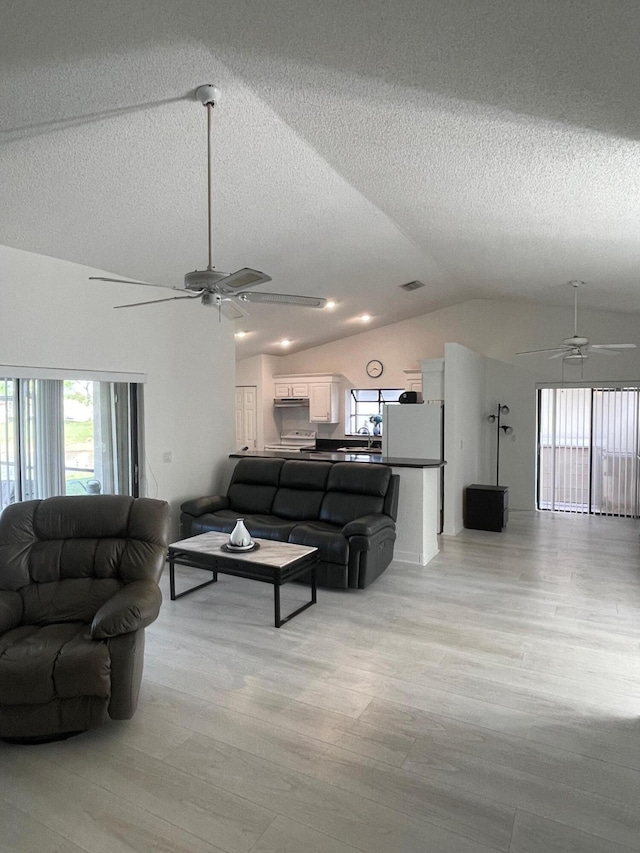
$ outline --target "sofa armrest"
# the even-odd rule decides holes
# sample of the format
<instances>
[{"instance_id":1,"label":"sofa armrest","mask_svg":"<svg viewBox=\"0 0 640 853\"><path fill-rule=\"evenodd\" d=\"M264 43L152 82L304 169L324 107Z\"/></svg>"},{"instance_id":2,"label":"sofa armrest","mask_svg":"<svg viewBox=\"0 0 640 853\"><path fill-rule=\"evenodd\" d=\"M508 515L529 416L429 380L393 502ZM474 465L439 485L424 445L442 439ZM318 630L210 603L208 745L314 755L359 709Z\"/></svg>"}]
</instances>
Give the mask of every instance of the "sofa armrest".
<instances>
[{"instance_id":1,"label":"sofa armrest","mask_svg":"<svg viewBox=\"0 0 640 853\"><path fill-rule=\"evenodd\" d=\"M341 532L345 537L358 536L373 536L381 530L385 528L395 528L395 524L392 518L384 514L378 513L372 513L353 520L344 525Z\"/></svg>"},{"instance_id":2,"label":"sofa armrest","mask_svg":"<svg viewBox=\"0 0 640 853\"><path fill-rule=\"evenodd\" d=\"M0 633L4 633L18 626L21 622L23 614L23 603L22 598L18 592L13 590L2 590L0 593Z\"/></svg>"},{"instance_id":3,"label":"sofa armrest","mask_svg":"<svg viewBox=\"0 0 640 853\"><path fill-rule=\"evenodd\" d=\"M219 510L228 508L229 502L227 496L216 496L202 497L184 502L181 506L182 512L197 517L203 514L213 512Z\"/></svg>"},{"instance_id":4,"label":"sofa armrest","mask_svg":"<svg viewBox=\"0 0 640 853\"><path fill-rule=\"evenodd\" d=\"M155 582L148 580L141 580L132 582L121 588L99 608L94 617L90 631L93 639L103 639L133 632L141 628L145 628L157 618L162 600L162 596L158 586Z\"/></svg>"}]
</instances>

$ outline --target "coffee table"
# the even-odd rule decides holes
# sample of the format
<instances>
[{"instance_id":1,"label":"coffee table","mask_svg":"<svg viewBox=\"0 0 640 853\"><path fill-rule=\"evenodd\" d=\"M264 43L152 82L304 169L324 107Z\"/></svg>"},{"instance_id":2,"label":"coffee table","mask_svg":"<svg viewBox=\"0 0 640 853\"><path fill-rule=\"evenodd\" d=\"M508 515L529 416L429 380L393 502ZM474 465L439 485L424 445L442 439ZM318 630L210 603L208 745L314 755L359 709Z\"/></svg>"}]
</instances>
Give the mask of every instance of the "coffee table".
<instances>
[{"instance_id":1,"label":"coffee table","mask_svg":"<svg viewBox=\"0 0 640 853\"><path fill-rule=\"evenodd\" d=\"M274 588L274 621L277 629L316 602L316 565L318 561L318 548L264 539L253 540L260 546L254 551L228 553L223 550L229 539L227 534L208 532L169 544L168 555L170 575L170 597L174 600L216 582L218 573L231 575L272 584ZM286 582L297 579L307 572L311 573L311 600L282 619L280 608L280 587ZM212 579L179 593L175 591L175 565L187 566L212 572Z\"/></svg>"}]
</instances>

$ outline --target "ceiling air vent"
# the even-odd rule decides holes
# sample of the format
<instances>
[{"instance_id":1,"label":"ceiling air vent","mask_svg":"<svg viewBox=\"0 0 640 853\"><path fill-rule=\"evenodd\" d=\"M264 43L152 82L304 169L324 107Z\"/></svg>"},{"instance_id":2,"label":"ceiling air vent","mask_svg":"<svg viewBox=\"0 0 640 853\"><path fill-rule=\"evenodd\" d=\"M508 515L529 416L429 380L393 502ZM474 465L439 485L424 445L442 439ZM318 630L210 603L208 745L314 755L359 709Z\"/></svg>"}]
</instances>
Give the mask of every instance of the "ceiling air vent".
<instances>
[{"instance_id":1,"label":"ceiling air vent","mask_svg":"<svg viewBox=\"0 0 640 853\"><path fill-rule=\"evenodd\" d=\"M415 280L402 285L400 285L400 289L407 291L412 291L424 287L425 285L422 281Z\"/></svg>"}]
</instances>

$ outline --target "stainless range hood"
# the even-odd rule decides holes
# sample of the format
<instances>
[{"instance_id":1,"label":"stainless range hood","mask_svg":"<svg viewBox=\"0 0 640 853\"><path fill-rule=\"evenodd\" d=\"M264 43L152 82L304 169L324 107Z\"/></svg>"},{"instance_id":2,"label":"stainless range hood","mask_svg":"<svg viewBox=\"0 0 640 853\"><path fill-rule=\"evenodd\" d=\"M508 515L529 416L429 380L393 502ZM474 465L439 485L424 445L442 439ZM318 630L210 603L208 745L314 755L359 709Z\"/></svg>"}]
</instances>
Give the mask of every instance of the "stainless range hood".
<instances>
[{"instance_id":1,"label":"stainless range hood","mask_svg":"<svg viewBox=\"0 0 640 853\"><path fill-rule=\"evenodd\" d=\"M274 407L309 407L309 397L280 397L278 398L274 398Z\"/></svg>"}]
</instances>

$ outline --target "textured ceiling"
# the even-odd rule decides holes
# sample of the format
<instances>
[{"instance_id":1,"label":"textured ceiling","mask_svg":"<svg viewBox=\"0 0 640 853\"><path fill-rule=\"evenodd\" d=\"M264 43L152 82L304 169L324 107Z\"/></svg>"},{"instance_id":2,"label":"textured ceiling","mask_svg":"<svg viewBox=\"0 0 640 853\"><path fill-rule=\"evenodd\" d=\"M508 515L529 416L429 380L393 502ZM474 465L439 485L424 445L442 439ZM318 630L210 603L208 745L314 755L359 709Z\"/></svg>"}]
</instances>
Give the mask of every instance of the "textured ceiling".
<instances>
[{"instance_id":1,"label":"textured ceiling","mask_svg":"<svg viewBox=\"0 0 640 853\"><path fill-rule=\"evenodd\" d=\"M583 279L582 306L640 313L640 58L640 5L635 2L474 0L270 0L207 0L89 3L67 0L15 0L0 7L0 242L151 282L179 284L185 271L206 266L206 113L191 94L200 83L215 82L224 95L215 113L214 264L228 272L246 265L265 270L274 278L266 290L323 295L340 301L334 313L254 304L238 326L251 332L238 346L241 355L279 351L274 344L287 335L296 350L363 330L354 318L366 311L377 326L471 298L500 296L570 306L569 279ZM196 301L139 308L141 320L152 325L156 312L173 312L177 322L188 324L191 312L206 310ZM397 286L416 278L427 287L407 294ZM154 291L132 287L132 299L153 298Z\"/></svg>"}]
</instances>

